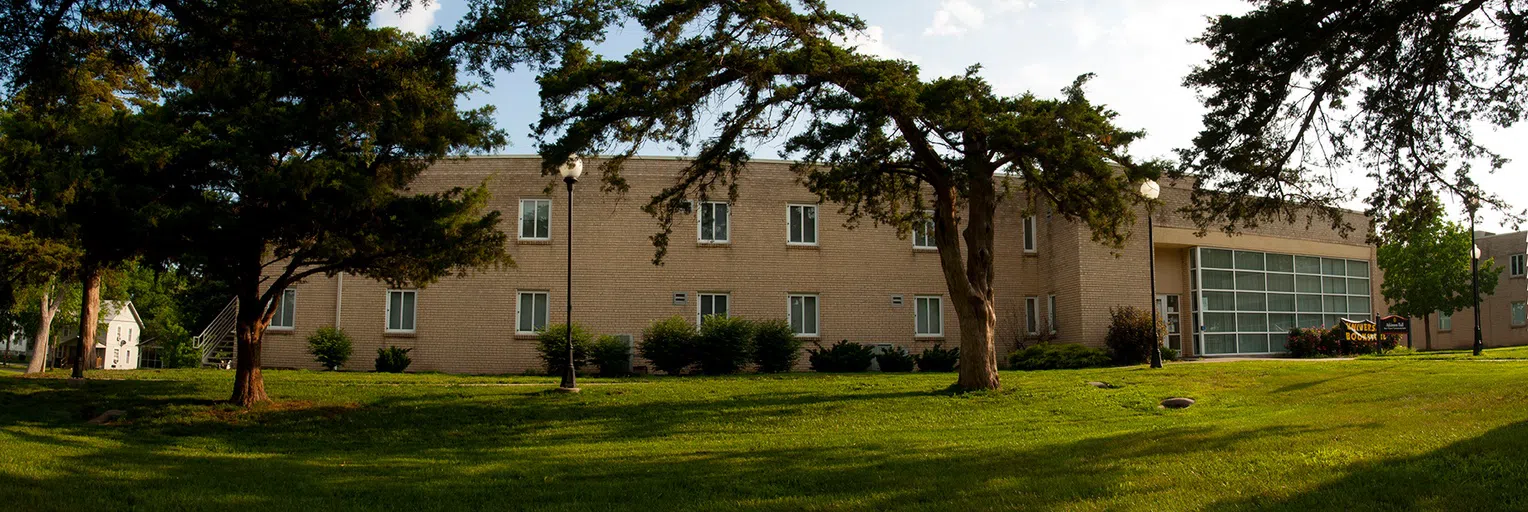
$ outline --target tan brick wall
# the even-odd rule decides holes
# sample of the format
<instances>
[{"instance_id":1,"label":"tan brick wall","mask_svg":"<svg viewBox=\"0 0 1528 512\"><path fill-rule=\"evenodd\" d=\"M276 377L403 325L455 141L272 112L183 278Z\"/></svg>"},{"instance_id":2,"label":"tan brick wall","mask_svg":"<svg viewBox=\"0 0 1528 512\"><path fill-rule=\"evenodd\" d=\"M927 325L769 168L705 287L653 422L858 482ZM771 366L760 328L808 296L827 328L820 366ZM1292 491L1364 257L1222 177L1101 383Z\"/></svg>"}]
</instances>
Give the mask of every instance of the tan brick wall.
<instances>
[{"instance_id":1,"label":"tan brick wall","mask_svg":"<svg viewBox=\"0 0 1528 512\"><path fill-rule=\"evenodd\" d=\"M1528 345L1528 327L1511 325L1510 305L1515 302L1528 302L1528 280L1521 276L1510 276L1510 255L1525 253L1528 249L1528 232L1517 232L1477 238L1477 244L1482 250L1482 261L1493 258L1500 269L1498 284L1493 294L1482 293L1481 304L1482 341L1488 347ZM1474 333L1474 308L1467 308L1454 314L1452 318L1452 330L1440 330L1437 313L1431 316L1432 349L1460 349L1473 347ZM1413 321L1413 346L1419 349L1426 346L1423 320L1416 317Z\"/></svg>"},{"instance_id":2,"label":"tan brick wall","mask_svg":"<svg viewBox=\"0 0 1528 512\"><path fill-rule=\"evenodd\" d=\"M694 322L700 292L730 293L730 314L755 319L785 318L788 293L811 293L819 295L821 341L824 345L843 339L866 343L894 343L918 352L936 342L958 346L958 326L934 251L916 250L891 229L868 221L848 230L836 205L819 205L817 247L787 246L787 205L816 203L783 162L755 162L743 178L730 220L731 242L720 246L696 243L696 214L677 219L664 266L651 264L656 221L640 210L650 196L672 181L680 163L674 158L640 158L628 162L625 173L632 190L624 196L599 194L595 177L587 175L575 194L574 319L600 334L639 334L650 321L679 314ZM550 291L550 322L564 322L567 197L561 184L539 174L538 159L523 157L476 157L441 163L421 176L413 188L424 192L487 182L493 194L489 207L501 211L516 266L446 278L419 291L415 332L408 335L384 334L386 286L358 276L344 276L341 325L356 341L351 369L370 369L377 348L392 345L414 348L412 370L475 373L516 373L540 367L533 337L514 334L517 291ZM1092 241L1086 230L1041 206L1035 213L1038 251L1023 253L1023 197L1013 197L998 207L995 256L999 354L1006 354L1023 336L1024 297L1037 296L1040 331L1046 332L1047 295L1057 295L1058 341L1102 346L1111 306L1149 307L1145 236L1136 236L1117 252ZM264 359L268 366L318 368L305 351L304 338L318 328L334 324L336 279L316 277L298 285L296 329L267 337ZM519 199L542 198L551 200L551 241L518 241ZM914 338L914 296L935 294L944 298L944 337ZM1186 291L1187 259L1181 248L1158 245L1174 258L1163 257L1164 275ZM687 305L671 305L675 292L687 293ZM1333 238L1317 228L1308 239ZM892 306L891 296L902 295L903 305ZM1136 232L1144 235L1144 217Z\"/></svg>"}]
</instances>

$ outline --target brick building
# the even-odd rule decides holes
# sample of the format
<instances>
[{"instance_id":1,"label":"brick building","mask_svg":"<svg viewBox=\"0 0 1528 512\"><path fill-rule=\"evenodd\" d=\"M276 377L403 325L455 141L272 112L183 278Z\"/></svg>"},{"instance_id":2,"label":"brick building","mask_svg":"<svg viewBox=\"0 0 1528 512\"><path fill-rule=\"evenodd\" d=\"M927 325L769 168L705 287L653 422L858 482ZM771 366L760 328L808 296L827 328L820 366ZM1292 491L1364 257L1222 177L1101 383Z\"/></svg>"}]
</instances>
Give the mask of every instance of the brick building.
<instances>
[{"instance_id":1,"label":"brick building","mask_svg":"<svg viewBox=\"0 0 1528 512\"><path fill-rule=\"evenodd\" d=\"M1477 245L1481 250L1482 261L1492 259L1500 270L1498 284L1492 295L1481 294L1481 322L1482 338L1486 346L1528 345L1528 278L1524 269L1528 264L1528 230L1500 235L1477 231ZM1472 347L1474 336L1474 308L1467 308L1450 316L1435 312L1429 320L1432 333L1431 348L1436 349L1459 349ZM1413 346L1419 349L1425 348L1424 322L1419 318L1412 320Z\"/></svg>"},{"instance_id":2,"label":"brick building","mask_svg":"<svg viewBox=\"0 0 1528 512\"><path fill-rule=\"evenodd\" d=\"M672 181L683 160L653 157L629 160L624 171L632 189L624 196L600 194L590 175L574 194L573 318L598 333L639 336L649 321L679 315L695 322L702 313L786 320L809 341L896 344L917 352L936 343L958 345L958 327L931 239L916 231L906 238L870 221L849 229L835 204L819 204L782 162L755 161L742 178L737 202L697 202L689 215L677 218L665 264L652 265L655 220L640 210L650 196ZM476 373L516 373L541 366L535 351L535 330L564 320L567 200L561 184L540 175L535 157L475 157L439 163L419 178L414 189L426 191L487 182L494 195L489 206L503 212L516 266L447 278L422 290L391 290L381 283L350 276L310 279L289 289L264 346L267 366L318 368L305 351L304 338L318 328L338 324L354 338L358 369L370 366L366 355L387 344L413 348L413 370ZM1289 326L1331 324L1338 318L1369 318L1382 305L1373 249L1364 243L1367 220L1354 212L1349 220L1358 230L1344 237L1323 225L1268 224L1234 237L1213 233L1200 237L1190 223L1172 213L1188 200L1188 189L1165 183L1155 231L1159 302L1174 332L1169 341L1191 355L1263 354L1282 351L1282 334ZM999 205L995 254L999 354L1012 350L1021 339L1053 338L1060 342L1102 346L1113 306L1147 307L1150 300L1144 214L1127 246L1116 251L1092 241L1087 229L1044 208L1025 216L1021 197Z\"/></svg>"}]
</instances>

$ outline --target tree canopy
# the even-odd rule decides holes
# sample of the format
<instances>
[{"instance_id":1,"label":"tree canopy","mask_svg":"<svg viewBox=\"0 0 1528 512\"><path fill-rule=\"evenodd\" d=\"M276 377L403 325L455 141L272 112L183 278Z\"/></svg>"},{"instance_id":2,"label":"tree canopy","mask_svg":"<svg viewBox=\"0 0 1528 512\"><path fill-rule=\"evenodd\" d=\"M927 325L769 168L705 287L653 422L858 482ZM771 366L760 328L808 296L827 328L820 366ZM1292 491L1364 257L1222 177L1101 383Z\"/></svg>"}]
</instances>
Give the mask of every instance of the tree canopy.
<instances>
[{"instance_id":1,"label":"tree canopy","mask_svg":"<svg viewBox=\"0 0 1528 512\"><path fill-rule=\"evenodd\" d=\"M1348 168L1364 168L1380 187L1368 200L1370 215L1380 218L1406 206L1422 190L1436 190L1462 198L1475 197L1501 211L1515 224L1526 214L1476 186L1476 172L1500 170L1507 160L1475 140L1478 127L1510 127L1521 121L1528 98L1528 6L1519 0L1388 1L1338 0L1318 2L1254 0L1255 9L1241 16L1216 16L1198 42L1212 50L1211 59L1188 75L1184 83L1200 92L1207 110L1202 131L1180 155L1183 165L1176 173L1196 177L1201 184L1188 211L1202 227L1234 231L1267 220L1295 221L1303 210L1346 230L1338 204L1350 198L1332 176Z\"/></svg>"},{"instance_id":2,"label":"tree canopy","mask_svg":"<svg viewBox=\"0 0 1528 512\"><path fill-rule=\"evenodd\" d=\"M1382 227L1382 241L1377 251L1377 264L1384 274L1381 290L1393 314L1425 319L1427 348L1431 348L1430 318L1433 313L1451 314L1474 306L1473 287L1471 276L1472 238L1467 228L1448 220L1437 195L1425 193L1406 204L1402 210L1385 221ZM1480 293L1482 297L1493 294L1498 283L1500 270L1491 258L1480 262L1479 275Z\"/></svg>"},{"instance_id":3,"label":"tree canopy","mask_svg":"<svg viewBox=\"0 0 1528 512\"><path fill-rule=\"evenodd\" d=\"M1121 245L1134 225L1135 186L1160 174L1159 164L1134 162L1126 148L1144 134L1114 126L1114 113L1085 99L1083 76L1056 99L996 95L974 66L961 75L925 80L911 62L874 58L842 45L848 34L866 28L862 20L829 10L821 0L736 2L720 0L683 0L634 6L630 16L648 34L643 46L618 60L608 60L581 46L572 48L556 67L541 74L543 116L537 127L546 174L575 153L614 154L600 166L605 191L626 191L621 165L647 144L675 144L696 154L670 186L650 199L645 209L658 218L655 263L661 263L673 222L687 198L723 195L735 200L752 144L786 136L784 155L800 160L793 168L807 188L824 200L838 203L851 224L865 219L894 226L904 235L932 211L941 264L962 330L961 386L975 390L998 387L993 351L992 222L998 200L1020 190L1027 205L1050 204L1060 216L1086 224L1096 241Z\"/></svg>"}]
</instances>

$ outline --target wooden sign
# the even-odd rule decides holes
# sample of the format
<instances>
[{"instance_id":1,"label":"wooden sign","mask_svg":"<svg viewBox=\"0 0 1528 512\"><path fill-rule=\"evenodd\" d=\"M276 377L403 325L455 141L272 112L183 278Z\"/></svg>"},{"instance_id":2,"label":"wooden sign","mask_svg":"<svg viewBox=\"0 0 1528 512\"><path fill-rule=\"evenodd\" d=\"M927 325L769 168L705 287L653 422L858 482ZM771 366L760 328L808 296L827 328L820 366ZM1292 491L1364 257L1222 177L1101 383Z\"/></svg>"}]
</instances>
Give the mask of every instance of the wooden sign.
<instances>
[{"instance_id":1,"label":"wooden sign","mask_svg":"<svg viewBox=\"0 0 1528 512\"><path fill-rule=\"evenodd\" d=\"M1379 318L1378 328L1379 332L1385 334L1408 334L1410 331L1409 318L1393 315Z\"/></svg>"}]
</instances>

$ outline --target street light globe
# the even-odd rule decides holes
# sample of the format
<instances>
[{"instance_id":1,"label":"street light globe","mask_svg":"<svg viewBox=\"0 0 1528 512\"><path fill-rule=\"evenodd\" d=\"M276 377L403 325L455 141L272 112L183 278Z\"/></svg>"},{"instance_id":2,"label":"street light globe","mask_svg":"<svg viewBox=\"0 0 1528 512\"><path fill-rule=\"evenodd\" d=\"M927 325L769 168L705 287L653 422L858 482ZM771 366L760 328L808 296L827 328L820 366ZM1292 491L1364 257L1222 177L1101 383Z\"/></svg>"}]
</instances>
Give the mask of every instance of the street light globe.
<instances>
[{"instance_id":1,"label":"street light globe","mask_svg":"<svg viewBox=\"0 0 1528 512\"><path fill-rule=\"evenodd\" d=\"M1154 200L1158 198L1160 194L1160 186L1155 180L1147 180L1141 184L1139 191L1143 197L1149 200Z\"/></svg>"},{"instance_id":2,"label":"street light globe","mask_svg":"<svg viewBox=\"0 0 1528 512\"><path fill-rule=\"evenodd\" d=\"M568 161L563 164L559 169L560 176L565 179L571 179L576 181L581 175L583 171L583 166L581 158L575 154L570 157Z\"/></svg>"},{"instance_id":3,"label":"street light globe","mask_svg":"<svg viewBox=\"0 0 1528 512\"><path fill-rule=\"evenodd\" d=\"M1473 247L1473 254L1474 258L1478 260L1479 259L1481 258L1481 250L1478 246L1478 245Z\"/></svg>"}]
</instances>

